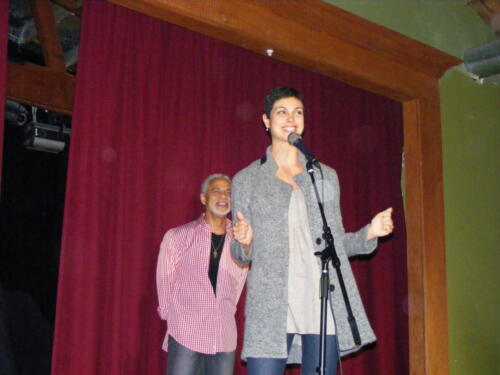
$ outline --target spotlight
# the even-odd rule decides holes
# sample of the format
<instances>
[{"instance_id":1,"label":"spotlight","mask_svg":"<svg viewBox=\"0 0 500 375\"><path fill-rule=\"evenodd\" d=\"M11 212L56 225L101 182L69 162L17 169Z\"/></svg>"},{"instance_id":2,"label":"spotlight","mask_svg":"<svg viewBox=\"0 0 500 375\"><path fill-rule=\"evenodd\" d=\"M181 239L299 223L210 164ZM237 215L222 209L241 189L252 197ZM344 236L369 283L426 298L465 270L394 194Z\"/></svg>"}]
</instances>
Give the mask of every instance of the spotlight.
<instances>
[{"instance_id":1,"label":"spotlight","mask_svg":"<svg viewBox=\"0 0 500 375\"><path fill-rule=\"evenodd\" d=\"M38 118L39 109L35 107L32 107L32 121L25 126L24 132L25 136L24 145L26 149L52 153L58 153L64 150L67 142L69 142L71 130L61 123L61 124L54 125L40 122ZM45 110L41 115L49 113Z\"/></svg>"},{"instance_id":2,"label":"spotlight","mask_svg":"<svg viewBox=\"0 0 500 375\"><path fill-rule=\"evenodd\" d=\"M65 146L70 134L70 129L65 128L52 125L32 122L27 125L25 132L25 137L24 146L28 149L53 153L58 153L64 150Z\"/></svg>"},{"instance_id":3,"label":"spotlight","mask_svg":"<svg viewBox=\"0 0 500 375\"><path fill-rule=\"evenodd\" d=\"M480 78L492 76L500 73L500 40L497 39L489 43L472 48L466 51L464 55L464 64L467 71L474 74Z\"/></svg>"}]
</instances>

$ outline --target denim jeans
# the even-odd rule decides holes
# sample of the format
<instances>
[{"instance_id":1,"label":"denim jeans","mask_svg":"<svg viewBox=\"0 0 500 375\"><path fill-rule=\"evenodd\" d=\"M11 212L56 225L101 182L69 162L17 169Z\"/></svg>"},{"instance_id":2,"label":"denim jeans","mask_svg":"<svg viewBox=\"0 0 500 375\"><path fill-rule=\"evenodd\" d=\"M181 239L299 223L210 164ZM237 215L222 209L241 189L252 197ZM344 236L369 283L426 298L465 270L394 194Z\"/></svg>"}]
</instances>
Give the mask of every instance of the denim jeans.
<instances>
[{"instance_id":1,"label":"denim jeans","mask_svg":"<svg viewBox=\"0 0 500 375\"><path fill-rule=\"evenodd\" d=\"M308 335L301 335L302 341L302 360L301 375L318 375L317 369L319 365L319 347L320 335L306 334ZM286 366L287 358L257 358L249 357L247 360L247 375L283 375ZM335 375L338 361L338 349L335 335L327 335L326 344L326 375ZM294 334L287 334L287 349L289 352Z\"/></svg>"},{"instance_id":2,"label":"denim jeans","mask_svg":"<svg viewBox=\"0 0 500 375\"><path fill-rule=\"evenodd\" d=\"M173 338L169 335L168 343L167 375L233 375L233 370L235 358L235 352L222 352L214 354L205 354L192 351L180 344Z\"/></svg>"}]
</instances>

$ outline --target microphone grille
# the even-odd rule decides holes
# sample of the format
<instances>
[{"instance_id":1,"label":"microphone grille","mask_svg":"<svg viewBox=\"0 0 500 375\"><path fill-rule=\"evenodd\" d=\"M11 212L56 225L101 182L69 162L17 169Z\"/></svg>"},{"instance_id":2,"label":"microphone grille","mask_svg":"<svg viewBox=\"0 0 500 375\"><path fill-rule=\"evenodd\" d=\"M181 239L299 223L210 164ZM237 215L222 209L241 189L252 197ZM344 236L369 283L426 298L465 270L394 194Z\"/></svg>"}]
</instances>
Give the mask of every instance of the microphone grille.
<instances>
[{"instance_id":1,"label":"microphone grille","mask_svg":"<svg viewBox=\"0 0 500 375\"><path fill-rule=\"evenodd\" d=\"M290 133L287 139L289 144L294 145L295 145L296 142L301 140L303 138L297 133Z\"/></svg>"}]
</instances>

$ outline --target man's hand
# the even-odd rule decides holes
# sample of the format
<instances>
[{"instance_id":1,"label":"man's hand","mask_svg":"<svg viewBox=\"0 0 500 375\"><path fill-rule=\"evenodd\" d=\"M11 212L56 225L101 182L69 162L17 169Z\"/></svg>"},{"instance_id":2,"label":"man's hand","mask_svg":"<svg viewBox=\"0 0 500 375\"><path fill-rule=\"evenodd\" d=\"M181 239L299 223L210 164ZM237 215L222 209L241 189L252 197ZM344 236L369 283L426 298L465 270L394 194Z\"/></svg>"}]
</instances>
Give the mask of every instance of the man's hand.
<instances>
[{"instance_id":1,"label":"man's hand","mask_svg":"<svg viewBox=\"0 0 500 375\"><path fill-rule=\"evenodd\" d=\"M237 211L237 217L238 221L233 224L233 233L234 239L240 243L243 247L245 253L248 253L251 244L253 239L253 233L251 225L248 221L240 211Z\"/></svg>"},{"instance_id":2,"label":"man's hand","mask_svg":"<svg viewBox=\"0 0 500 375\"><path fill-rule=\"evenodd\" d=\"M377 237L381 237L386 236L393 232L394 227L392 217L393 208L391 207L375 215L370 224L367 234L367 241Z\"/></svg>"}]
</instances>

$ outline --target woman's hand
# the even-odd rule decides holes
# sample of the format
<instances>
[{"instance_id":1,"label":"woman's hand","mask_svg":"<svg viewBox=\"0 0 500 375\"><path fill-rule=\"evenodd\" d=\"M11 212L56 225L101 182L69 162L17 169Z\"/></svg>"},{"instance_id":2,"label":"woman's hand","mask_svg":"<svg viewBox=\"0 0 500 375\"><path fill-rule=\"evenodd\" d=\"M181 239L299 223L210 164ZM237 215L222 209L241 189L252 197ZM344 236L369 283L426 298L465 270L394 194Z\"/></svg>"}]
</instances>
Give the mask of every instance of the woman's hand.
<instances>
[{"instance_id":1,"label":"woman's hand","mask_svg":"<svg viewBox=\"0 0 500 375\"><path fill-rule=\"evenodd\" d=\"M251 225L248 221L240 211L237 211L237 217L238 221L233 224L233 233L234 239L242 245L245 253L248 253L251 244L253 239L253 233Z\"/></svg>"},{"instance_id":2,"label":"woman's hand","mask_svg":"<svg viewBox=\"0 0 500 375\"><path fill-rule=\"evenodd\" d=\"M391 207L375 215L370 224L367 234L367 241L379 237L383 237L388 235L393 232L394 227L392 217L393 208Z\"/></svg>"}]
</instances>

